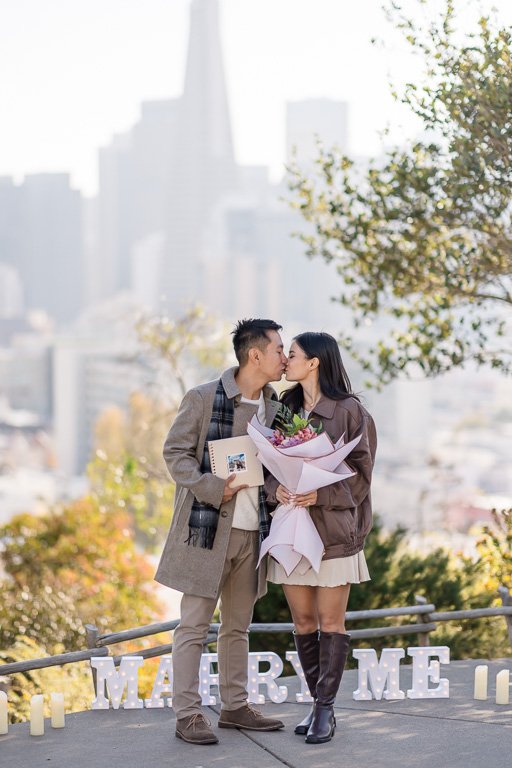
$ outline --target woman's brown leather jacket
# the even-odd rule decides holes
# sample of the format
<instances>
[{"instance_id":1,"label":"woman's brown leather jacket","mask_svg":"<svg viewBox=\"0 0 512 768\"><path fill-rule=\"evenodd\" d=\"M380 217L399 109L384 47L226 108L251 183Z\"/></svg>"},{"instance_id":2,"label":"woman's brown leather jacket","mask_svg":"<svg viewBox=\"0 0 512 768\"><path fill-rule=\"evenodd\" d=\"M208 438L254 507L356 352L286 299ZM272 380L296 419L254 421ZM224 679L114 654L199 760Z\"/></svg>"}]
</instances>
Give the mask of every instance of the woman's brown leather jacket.
<instances>
[{"instance_id":1,"label":"woman's brown leather jacket","mask_svg":"<svg viewBox=\"0 0 512 768\"><path fill-rule=\"evenodd\" d=\"M361 434L363 438L347 458L346 462L352 470L356 472L354 476L318 490L317 503L309 509L311 517L325 546L324 560L354 555L363 549L366 537L372 527L372 509L370 488L377 444L377 436L374 422L371 416L361 403L352 397L342 400L331 400L322 396L310 415L315 426L321 421L323 428L335 442L343 434L346 443ZM279 482L270 474L265 481L265 489L268 503L275 506L278 502L275 495Z\"/></svg>"}]
</instances>

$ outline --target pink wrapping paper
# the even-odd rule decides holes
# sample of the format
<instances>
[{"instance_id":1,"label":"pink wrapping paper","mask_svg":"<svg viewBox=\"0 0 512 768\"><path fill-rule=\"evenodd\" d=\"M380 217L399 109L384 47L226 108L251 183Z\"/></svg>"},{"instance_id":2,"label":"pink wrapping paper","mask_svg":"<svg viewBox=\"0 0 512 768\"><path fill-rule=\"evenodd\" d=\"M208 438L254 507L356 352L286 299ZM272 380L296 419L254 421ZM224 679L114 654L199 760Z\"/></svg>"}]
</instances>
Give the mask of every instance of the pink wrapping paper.
<instances>
[{"instance_id":1,"label":"pink wrapping paper","mask_svg":"<svg viewBox=\"0 0 512 768\"><path fill-rule=\"evenodd\" d=\"M275 447L267 438L274 432L260 424L255 415L248 425L248 433L258 449L258 458L279 482L295 494L304 494L356 475L343 461L360 441L361 435L345 445L342 437L334 444L325 432L304 443L288 448ZM288 576L295 568L303 575L311 566L318 574L324 550L323 543L306 508L290 505L279 505L274 513L270 533L261 546L258 564L265 555L269 554L281 564Z\"/></svg>"}]
</instances>

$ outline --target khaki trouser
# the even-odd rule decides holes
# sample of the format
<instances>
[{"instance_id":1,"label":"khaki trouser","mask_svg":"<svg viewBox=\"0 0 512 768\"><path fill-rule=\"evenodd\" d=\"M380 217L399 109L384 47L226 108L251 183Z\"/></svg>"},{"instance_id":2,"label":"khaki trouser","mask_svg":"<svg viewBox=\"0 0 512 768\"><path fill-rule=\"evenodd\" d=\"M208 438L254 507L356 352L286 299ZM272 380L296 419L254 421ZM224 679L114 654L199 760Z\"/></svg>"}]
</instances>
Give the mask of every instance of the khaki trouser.
<instances>
[{"instance_id":1,"label":"khaki trouser","mask_svg":"<svg viewBox=\"0 0 512 768\"><path fill-rule=\"evenodd\" d=\"M257 596L258 576L256 568L259 551L259 532L232 529L220 584L220 610L221 622L218 637L218 654L219 688L222 707L229 711L236 710L245 704L247 699L248 630ZM201 712L201 697L199 693L199 675L200 659L211 621L218 599L184 594L182 598L180 623L174 632L173 651L173 692L172 705L178 719Z\"/></svg>"}]
</instances>

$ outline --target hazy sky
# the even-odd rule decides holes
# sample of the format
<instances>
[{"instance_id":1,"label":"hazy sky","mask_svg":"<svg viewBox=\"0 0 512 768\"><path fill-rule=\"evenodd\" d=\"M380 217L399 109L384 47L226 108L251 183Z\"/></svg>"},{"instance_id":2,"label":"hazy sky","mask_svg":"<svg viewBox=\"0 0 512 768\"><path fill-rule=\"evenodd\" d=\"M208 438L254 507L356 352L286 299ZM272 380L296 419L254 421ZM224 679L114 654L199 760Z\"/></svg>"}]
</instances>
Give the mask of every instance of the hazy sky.
<instances>
[{"instance_id":1,"label":"hazy sky","mask_svg":"<svg viewBox=\"0 0 512 768\"><path fill-rule=\"evenodd\" d=\"M127 131L138 119L141 101L179 96L182 92L189 25L189 0L0 0L0 175L14 175L18 181L27 173L46 171L71 171L73 185L89 195L97 191L97 148L108 143L114 133ZM405 44L385 21L381 0L220 0L221 32L236 154L239 163L269 164L274 178L280 177L285 151L285 101L322 96L350 102L350 149L360 155L379 151L378 132L390 121L396 140L402 135L394 126L403 123L406 134L415 131L404 110L394 105L389 94L388 73L403 82L417 72L418 65ZM483 9L497 7L500 20L512 24L512 0L482 0ZM467 23L472 10L461 1L461 23ZM371 37L385 38L385 47L371 46ZM417 0L402 0L405 7L417 11ZM429 0L429 11L442 1Z\"/></svg>"}]
</instances>

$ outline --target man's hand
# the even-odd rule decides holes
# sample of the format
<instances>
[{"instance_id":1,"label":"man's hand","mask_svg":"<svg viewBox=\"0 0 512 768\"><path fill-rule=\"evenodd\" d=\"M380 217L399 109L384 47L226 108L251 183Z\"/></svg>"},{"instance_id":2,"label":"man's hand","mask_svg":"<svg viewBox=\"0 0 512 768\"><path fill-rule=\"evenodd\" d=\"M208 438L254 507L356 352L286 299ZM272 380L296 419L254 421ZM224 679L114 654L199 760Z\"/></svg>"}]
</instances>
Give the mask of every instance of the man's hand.
<instances>
[{"instance_id":1,"label":"man's hand","mask_svg":"<svg viewBox=\"0 0 512 768\"><path fill-rule=\"evenodd\" d=\"M230 483L236 478L236 474L234 473L227 478L225 482L225 487L224 492L221 503L225 503L231 500L239 490L250 487L247 485L241 485L235 488L230 487Z\"/></svg>"}]
</instances>

